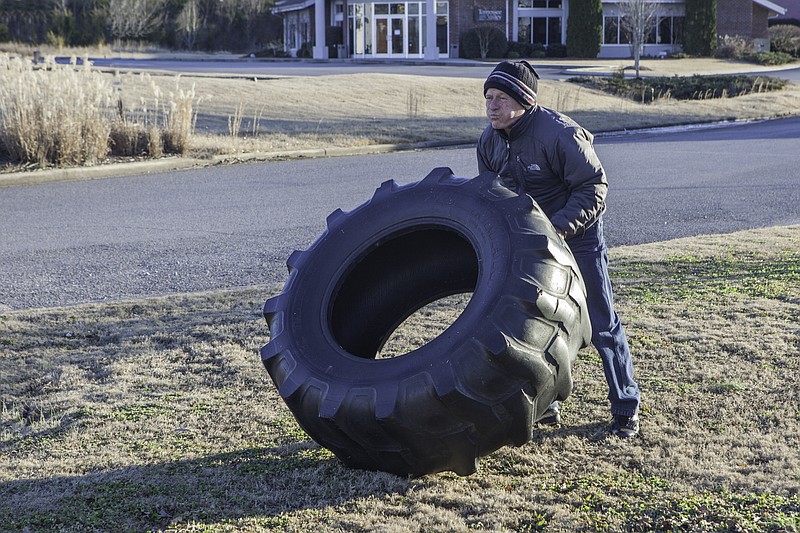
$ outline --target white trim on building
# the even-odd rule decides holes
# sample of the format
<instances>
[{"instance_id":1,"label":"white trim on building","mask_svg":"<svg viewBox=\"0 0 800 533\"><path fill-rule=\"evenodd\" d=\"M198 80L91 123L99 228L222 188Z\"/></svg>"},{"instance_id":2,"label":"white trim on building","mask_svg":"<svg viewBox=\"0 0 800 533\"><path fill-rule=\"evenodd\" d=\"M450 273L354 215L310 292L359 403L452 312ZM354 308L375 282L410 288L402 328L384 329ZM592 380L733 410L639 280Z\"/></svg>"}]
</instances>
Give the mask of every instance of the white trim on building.
<instances>
[{"instance_id":1,"label":"white trim on building","mask_svg":"<svg viewBox=\"0 0 800 533\"><path fill-rule=\"evenodd\" d=\"M782 16L787 13L787 9L767 0L753 0L754 3L758 4L767 9L771 12L769 16Z\"/></svg>"},{"instance_id":2,"label":"white trim on building","mask_svg":"<svg viewBox=\"0 0 800 533\"><path fill-rule=\"evenodd\" d=\"M459 43L450 43L451 10L459 9L460 0L361 0L352 1L332 0L329 8L331 24L343 27L345 40L350 57L361 58L415 58L434 59L458 53ZM507 0L504 17L508 40L545 46L566 44L569 0ZM324 46L325 32L325 0L279 0L272 11L284 15L284 47L294 56L303 44L309 45L312 41L324 44L313 47L314 58L327 58L328 48ZM685 0L653 0L657 5L656 22L643 49L643 56L660 56L679 51L685 16ZM620 24L620 0L603 0L603 41L598 58L629 58L633 55ZM775 15L784 15L787 10L769 0L751 0ZM426 16L432 9L436 14L435 18Z\"/></svg>"},{"instance_id":3,"label":"white trim on building","mask_svg":"<svg viewBox=\"0 0 800 533\"><path fill-rule=\"evenodd\" d=\"M349 30L348 41L351 57L359 58L431 58L448 57L449 43L449 0L425 1L385 1L375 0L362 2L348 2ZM431 29L427 15L429 5L433 5L436 13ZM432 34L435 42L428 48L428 42Z\"/></svg>"}]
</instances>

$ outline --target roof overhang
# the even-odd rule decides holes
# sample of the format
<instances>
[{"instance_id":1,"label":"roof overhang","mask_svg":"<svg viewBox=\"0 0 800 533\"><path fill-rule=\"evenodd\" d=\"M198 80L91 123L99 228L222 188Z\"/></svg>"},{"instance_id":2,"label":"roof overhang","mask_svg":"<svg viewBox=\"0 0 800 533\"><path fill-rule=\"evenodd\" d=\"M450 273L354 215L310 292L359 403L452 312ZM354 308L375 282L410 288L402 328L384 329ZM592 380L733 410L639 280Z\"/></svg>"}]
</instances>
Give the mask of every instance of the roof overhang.
<instances>
[{"instance_id":1,"label":"roof overhang","mask_svg":"<svg viewBox=\"0 0 800 533\"><path fill-rule=\"evenodd\" d=\"M770 16L786 15L787 9L767 0L753 0L754 3L760 5L770 11Z\"/></svg>"},{"instance_id":2,"label":"roof overhang","mask_svg":"<svg viewBox=\"0 0 800 533\"><path fill-rule=\"evenodd\" d=\"M272 9L272 13L277 14L306 9L315 5L315 0L290 0L283 2L278 2Z\"/></svg>"}]
</instances>

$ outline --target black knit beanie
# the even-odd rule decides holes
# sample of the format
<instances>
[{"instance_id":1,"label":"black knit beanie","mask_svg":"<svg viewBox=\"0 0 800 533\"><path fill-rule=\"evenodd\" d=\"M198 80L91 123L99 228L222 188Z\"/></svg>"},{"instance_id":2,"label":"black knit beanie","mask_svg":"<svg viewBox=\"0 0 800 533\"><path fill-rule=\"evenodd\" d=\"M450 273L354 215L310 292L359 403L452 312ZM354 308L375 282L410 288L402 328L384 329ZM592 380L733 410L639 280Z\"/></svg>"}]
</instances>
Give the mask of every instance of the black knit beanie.
<instances>
[{"instance_id":1,"label":"black knit beanie","mask_svg":"<svg viewBox=\"0 0 800 533\"><path fill-rule=\"evenodd\" d=\"M527 61L504 61L498 64L484 83L484 96L489 88L495 88L505 92L526 108L533 106L536 102L539 75Z\"/></svg>"}]
</instances>

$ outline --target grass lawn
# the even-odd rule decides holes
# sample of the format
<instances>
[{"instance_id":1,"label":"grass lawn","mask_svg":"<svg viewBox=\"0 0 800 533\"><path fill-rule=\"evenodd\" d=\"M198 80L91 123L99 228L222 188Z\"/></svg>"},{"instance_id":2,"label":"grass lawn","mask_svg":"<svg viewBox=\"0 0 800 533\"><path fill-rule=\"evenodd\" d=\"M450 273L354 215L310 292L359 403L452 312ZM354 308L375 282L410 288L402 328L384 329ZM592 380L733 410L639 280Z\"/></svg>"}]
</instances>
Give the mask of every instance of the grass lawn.
<instances>
[{"instance_id":1,"label":"grass lawn","mask_svg":"<svg viewBox=\"0 0 800 533\"><path fill-rule=\"evenodd\" d=\"M192 140L191 154L198 157L247 152L261 152L433 141L476 140L486 123L481 79L363 73L352 75L310 77L263 80L181 77L177 85L187 90L193 87L198 98L196 134ZM687 101L669 99L652 104L643 104L564 81L541 80L539 102L569 115L590 131L597 132L724 120L765 118L795 114L800 107L800 84L790 84L781 91L728 98ZM123 91L129 91L132 99L143 98L149 89L142 77L125 78ZM157 82L167 85L174 82L169 78L153 77Z\"/></svg>"},{"instance_id":2,"label":"grass lawn","mask_svg":"<svg viewBox=\"0 0 800 533\"><path fill-rule=\"evenodd\" d=\"M20 129L20 147L32 146L43 130L52 131L47 153L60 154L68 147L79 147L91 130L99 140L110 129L117 156L101 156L107 143L100 142L90 154L83 148L62 163L66 166L139 160L138 153L178 153L193 160L233 161L245 154L273 154L299 150L312 150L426 142L474 142L486 124L481 78L452 78L371 73L367 64L362 74L291 77L253 78L198 74L143 73L75 69L66 65L54 65L32 72L33 67L10 63L7 83L0 79L0 116L16 117L14 102L27 112L9 131ZM539 103L566 113L593 133L669 125L739 119L755 119L797 114L800 109L800 84L792 83L777 92L757 92L739 97L684 101L668 98L647 105L571 82L542 80L539 89ZM733 61L691 59L645 61L645 73L667 75L751 69L753 65ZM0 149L0 173L39 168L37 156L31 165L3 163ZM601 63L607 71L625 63L616 60L576 63ZM40 127L34 117L52 117L48 124ZM488 62L484 70L488 75L494 64ZM99 124L98 113L110 123ZM161 148L160 129L166 142ZM70 123L84 126L70 129ZM51 102L40 110L41 102Z\"/></svg>"},{"instance_id":3,"label":"grass lawn","mask_svg":"<svg viewBox=\"0 0 800 533\"><path fill-rule=\"evenodd\" d=\"M626 442L604 436L609 416L605 384L596 352L583 349L574 368L576 388L564 406L564 422L561 428L535 431L533 441L519 448L504 448L483 459L477 474L464 478L448 473L409 479L382 473L348 470L304 434L279 397L257 355L270 336L260 312L263 301L281 287L261 287L124 302L0 313L0 531L470 531L798 531L800 518L800 225L611 249L611 257L618 307L628 332L643 396L641 437ZM414 318L402 326L408 338L425 337L434 323L454 321L456 309L446 302L434 307L428 319Z\"/></svg>"},{"instance_id":4,"label":"grass lawn","mask_svg":"<svg viewBox=\"0 0 800 533\"><path fill-rule=\"evenodd\" d=\"M281 287L260 287L132 301L0 313L0 531L603 531L798 531L800 522L800 225L611 249L611 257L618 308L626 326L643 395L641 437L625 442L605 437L609 408L599 358L591 348L581 351L574 370L576 388L564 406L562 427L537 430L531 443L518 448L504 448L482 459L478 473L464 478L448 473L410 479L382 473L349 470L305 435L283 403L259 360L258 349L270 339L260 306ZM475 140L485 125L481 80L368 74L260 80L198 76L105 74L130 113L155 117L154 99L192 90L197 120L189 157L425 141ZM565 112L594 132L691 122L781 116L800 110L800 85L792 84L780 92L689 102L671 100L645 105L566 82L541 81L540 102ZM455 319L461 306L445 299L403 325L391 349L402 355Z\"/></svg>"}]
</instances>

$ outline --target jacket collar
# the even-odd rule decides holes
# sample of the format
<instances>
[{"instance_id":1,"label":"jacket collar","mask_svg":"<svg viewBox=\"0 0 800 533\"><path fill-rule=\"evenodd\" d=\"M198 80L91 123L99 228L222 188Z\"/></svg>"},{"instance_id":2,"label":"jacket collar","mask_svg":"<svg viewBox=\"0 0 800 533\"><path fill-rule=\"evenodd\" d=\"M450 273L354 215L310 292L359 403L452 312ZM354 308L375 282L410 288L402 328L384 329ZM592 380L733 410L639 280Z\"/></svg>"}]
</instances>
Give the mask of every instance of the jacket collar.
<instances>
[{"instance_id":1,"label":"jacket collar","mask_svg":"<svg viewBox=\"0 0 800 533\"><path fill-rule=\"evenodd\" d=\"M524 135L527 130L531 127L534 115L538 109L538 104L536 104L529 109L512 125L510 134L507 134L505 130L497 130L504 139L510 141Z\"/></svg>"}]
</instances>

